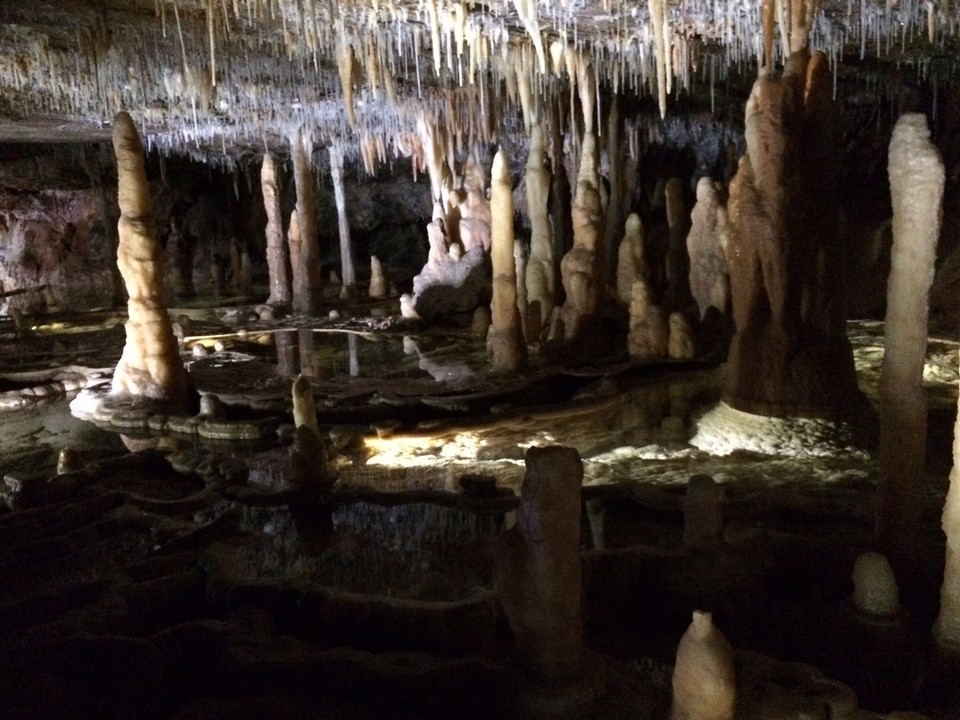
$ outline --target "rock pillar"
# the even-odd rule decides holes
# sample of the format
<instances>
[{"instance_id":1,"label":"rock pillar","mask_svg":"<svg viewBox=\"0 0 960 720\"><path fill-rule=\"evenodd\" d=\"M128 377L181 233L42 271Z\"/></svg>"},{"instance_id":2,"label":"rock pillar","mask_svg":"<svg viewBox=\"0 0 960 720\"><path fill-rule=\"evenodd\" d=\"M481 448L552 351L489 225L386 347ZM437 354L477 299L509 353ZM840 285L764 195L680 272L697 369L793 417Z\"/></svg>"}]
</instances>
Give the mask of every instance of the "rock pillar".
<instances>
[{"instance_id":1,"label":"rock pillar","mask_svg":"<svg viewBox=\"0 0 960 720\"><path fill-rule=\"evenodd\" d=\"M346 205L343 176L343 151L341 147L333 146L328 149L338 220L338 225L341 261L341 275L342 281L341 298L349 298L356 296L356 273L350 234L350 228L346 210Z\"/></svg>"},{"instance_id":2,"label":"rock pillar","mask_svg":"<svg viewBox=\"0 0 960 720\"><path fill-rule=\"evenodd\" d=\"M550 174L545 165L544 136L542 127L538 124L531 129L529 152L525 173L527 202L527 210L531 227L530 254L527 262L526 277L527 303L531 310L530 321L537 326L528 328L528 341L534 341L548 320L555 304L555 284L556 272L553 248L552 230L549 216Z\"/></svg>"},{"instance_id":3,"label":"rock pillar","mask_svg":"<svg viewBox=\"0 0 960 720\"><path fill-rule=\"evenodd\" d=\"M526 346L523 339L517 302L517 279L514 252L513 209L510 171L507 159L500 149L494 159L491 174L491 260L493 279L491 309L491 325L487 341L493 370L515 371L526 357Z\"/></svg>"},{"instance_id":4,"label":"rock pillar","mask_svg":"<svg viewBox=\"0 0 960 720\"><path fill-rule=\"evenodd\" d=\"M292 287L292 302L294 311L305 314L316 314L319 310L322 300L320 257L317 235L314 178L311 162L311 144L298 126L291 136L290 141L297 197L296 208L298 235L300 239L298 261L291 263L294 271Z\"/></svg>"},{"instance_id":5,"label":"rock pillar","mask_svg":"<svg viewBox=\"0 0 960 720\"><path fill-rule=\"evenodd\" d=\"M261 188L267 220L265 229L266 241L266 258L268 269L270 292L267 303L276 306L289 307L291 299L289 264L283 233L279 193L276 177L275 163L270 153L265 153L261 169Z\"/></svg>"},{"instance_id":6,"label":"rock pillar","mask_svg":"<svg viewBox=\"0 0 960 720\"><path fill-rule=\"evenodd\" d=\"M142 396L184 405L189 401L189 379L180 357L178 347L166 309L162 249L155 240L149 188L145 171L142 145L133 121L127 112L119 112L113 122L113 144L117 162L119 208L117 264L128 294L128 319L126 323L126 342L112 381L112 392Z\"/></svg>"}]
</instances>

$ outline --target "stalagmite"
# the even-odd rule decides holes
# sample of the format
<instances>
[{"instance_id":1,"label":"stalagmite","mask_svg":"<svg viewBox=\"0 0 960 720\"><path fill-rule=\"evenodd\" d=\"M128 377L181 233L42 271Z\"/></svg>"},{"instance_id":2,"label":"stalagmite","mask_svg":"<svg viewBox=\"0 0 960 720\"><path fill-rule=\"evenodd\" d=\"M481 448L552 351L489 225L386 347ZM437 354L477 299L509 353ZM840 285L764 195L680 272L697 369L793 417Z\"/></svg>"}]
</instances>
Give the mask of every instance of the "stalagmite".
<instances>
[{"instance_id":1,"label":"stalagmite","mask_svg":"<svg viewBox=\"0 0 960 720\"><path fill-rule=\"evenodd\" d=\"M293 310L303 314L316 314L319 310L322 300L320 257L317 235L311 144L299 126L292 134L290 140L297 199L296 205L297 225L300 249L298 262L292 264L297 273L293 277L292 292ZM291 222L291 236L293 231L293 226Z\"/></svg>"},{"instance_id":2,"label":"stalagmite","mask_svg":"<svg viewBox=\"0 0 960 720\"><path fill-rule=\"evenodd\" d=\"M852 579L854 586L853 602L858 611L870 617L881 618L894 616L900 611L899 591L893 571L886 557L876 552L867 552L858 557L854 564Z\"/></svg>"},{"instance_id":3,"label":"stalagmite","mask_svg":"<svg viewBox=\"0 0 960 720\"><path fill-rule=\"evenodd\" d=\"M616 278L617 298L623 305L627 306L631 303L634 280L639 279L649 280L650 274L650 269L644 256L644 231L642 222L638 214L631 212L626 221L624 235L619 245L617 271Z\"/></svg>"},{"instance_id":4,"label":"stalagmite","mask_svg":"<svg viewBox=\"0 0 960 720\"><path fill-rule=\"evenodd\" d=\"M641 278L636 278L632 286L629 313L628 351L630 356L639 360L649 361L667 357L669 348L669 338L667 326L661 309L653 303L652 292L649 284Z\"/></svg>"},{"instance_id":5,"label":"stalagmite","mask_svg":"<svg viewBox=\"0 0 960 720\"><path fill-rule=\"evenodd\" d=\"M672 312L668 320L669 329L668 342L668 357L677 360L692 360L696 354L693 332L683 313L679 312Z\"/></svg>"},{"instance_id":6,"label":"stalagmite","mask_svg":"<svg viewBox=\"0 0 960 720\"><path fill-rule=\"evenodd\" d=\"M113 144L117 162L119 214L117 263L128 293L128 319L125 325L126 339L122 355L113 376L111 391L166 401L178 406L186 405L190 399L190 381L180 357L176 339L165 307L162 250L153 235L153 220L142 146L135 126L129 114L122 112L116 115L113 124Z\"/></svg>"},{"instance_id":7,"label":"stalagmite","mask_svg":"<svg viewBox=\"0 0 960 720\"><path fill-rule=\"evenodd\" d=\"M887 307L885 323L885 346L880 383L880 475L877 533L881 549L895 561L909 557L916 539L922 504L927 422L927 410L923 384L928 318L928 297L933 278L937 242L939 237L945 176L943 163L930 137L926 116L910 112L901 116L894 129L890 143L888 168L891 192L893 243L887 290Z\"/></svg>"},{"instance_id":8,"label":"stalagmite","mask_svg":"<svg viewBox=\"0 0 960 720\"><path fill-rule=\"evenodd\" d=\"M673 699L670 720L734 720L736 706L736 683L733 650L723 634L713 625L711 613L694 611L691 624L679 642L672 680Z\"/></svg>"},{"instance_id":9,"label":"stalagmite","mask_svg":"<svg viewBox=\"0 0 960 720\"><path fill-rule=\"evenodd\" d=\"M340 298L350 298L356 296L356 273L350 234L350 229L346 206L343 177L343 149L339 146L331 146L328 151L337 212L341 262L341 280L342 284Z\"/></svg>"},{"instance_id":10,"label":"stalagmite","mask_svg":"<svg viewBox=\"0 0 960 720\"><path fill-rule=\"evenodd\" d=\"M491 325L487 341L493 370L514 371L525 361L526 349L521 330L520 316L517 304L517 277L514 256L513 210L510 169L502 149L495 156L491 172L491 206L492 228L491 260L493 277L491 309Z\"/></svg>"},{"instance_id":11,"label":"stalagmite","mask_svg":"<svg viewBox=\"0 0 960 720\"><path fill-rule=\"evenodd\" d=\"M691 292L698 306L701 319L706 313L711 305L722 313L726 313L729 300L729 273L725 254L722 245L727 221L726 208L721 197L722 186L708 177L702 177L697 184L697 200L691 215L691 227L686 239L686 246L689 259L689 284Z\"/></svg>"},{"instance_id":12,"label":"stalagmite","mask_svg":"<svg viewBox=\"0 0 960 720\"><path fill-rule=\"evenodd\" d=\"M577 450L560 447L534 448L526 450L526 468L516 526L501 535L496 554L497 566L497 590L516 642L517 652L524 668L542 678L560 680L575 674L581 664L582 636L580 535L580 501L583 466Z\"/></svg>"},{"instance_id":13,"label":"stalagmite","mask_svg":"<svg viewBox=\"0 0 960 720\"><path fill-rule=\"evenodd\" d=\"M291 213L288 225L287 238L287 244L289 252L289 260L291 272L290 276L291 280L292 291L302 274L302 243L298 213L295 208Z\"/></svg>"},{"instance_id":14,"label":"stalagmite","mask_svg":"<svg viewBox=\"0 0 960 720\"><path fill-rule=\"evenodd\" d=\"M607 254L606 263L607 272L615 272L618 259L618 243L624 223L624 165L626 160L622 145L623 141L623 121L619 111L620 103L618 94L613 96L607 116L607 132L604 140L606 147L609 170L608 174L609 184L609 199L606 210L604 242Z\"/></svg>"},{"instance_id":15,"label":"stalagmite","mask_svg":"<svg viewBox=\"0 0 960 720\"><path fill-rule=\"evenodd\" d=\"M534 341L533 332L538 335L552 313L555 303L555 284L556 270L553 249L553 241L549 215L550 174L545 164L543 128L538 124L532 128L527 165L525 170L527 210L531 228L530 251L526 271L526 286L528 307L539 316L537 328L528 328L528 341Z\"/></svg>"},{"instance_id":16,"label":"stalagmite","mask_svg":"<svg viewBox=\"0 0 960 720\"><path fill-rule=\"evenodd\" d=\"M464 251L468 252L474 247L482 247L489 252L491 247L491 204L486 198L484 190L485 181L483 171L472 153L468 158L464 168L463 189L467 194L458 207L460 215L459 234Z\"/></svg>"},{"instance_id":17,"label":"stalagmite","mask_svg":"<svg viewBox=\"0 0 960 720\"><path fill-rule=\"evenodd\" d=\"M953 465L950 475L950 481L942 515L942 527L946 536L945 561L944 573L940 596L940 611L934 627L934 637L940 649L956 658L960 659L960 396L958 396L957 418L955 422L953 444Z\"/></svg>"},{"instance_id":18,"label":"stalagmite","mask_svg":"<svg viewBox=\"0 0 960 720\"><path fill-rule=\"evenodd\" d=\"M383 265L377 256L373 255L371 258L371 276L368 293L371 298L383 298L389 296L389 280Z\"/></svg>"},{"instance_id":19,"label":"stalagmite","mask_svg":"<svg viewBox=\"0 0 960 720\"><path fill-rule=\"evenodd\" d=\"M286 307L290 305L290 280L288 272L289 262L287 250L283 236L279 193L276 177L275 165L271 153L264 154L261 170L261 188L267 220L265 231L266 239L266 258L268 269L270 292L267 303L271 305Z\"/></svg>"},{"instance_id":20,"label":"stalagmite","mask_svg":"<svg viewBox=\"0 0 960 720\"><path fill-rule=\"evenodd\" d=\"M563 325L563 336L565 340L574 340L580 337L597 321L602 293L601 260L598 245L602 245L603 217L599 188L599 178L597 167L596 137L591 132L584 135L576 189L572 205L573 247L561 260L561 273L563 286L566 292L566 300L561 309L560 318Z\"/></svg>"}]
</instances>

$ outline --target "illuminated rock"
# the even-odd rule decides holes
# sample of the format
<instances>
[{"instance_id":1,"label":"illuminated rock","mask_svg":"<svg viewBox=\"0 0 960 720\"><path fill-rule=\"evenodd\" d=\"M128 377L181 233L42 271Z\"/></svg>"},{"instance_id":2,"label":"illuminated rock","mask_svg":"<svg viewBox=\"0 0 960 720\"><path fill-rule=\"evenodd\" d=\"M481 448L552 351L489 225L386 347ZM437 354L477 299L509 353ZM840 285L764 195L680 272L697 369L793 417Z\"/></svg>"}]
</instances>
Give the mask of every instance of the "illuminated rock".
<instances>
[{"instance_id":1,"label":"illuminated rock","mask_svg":"<svg viewBox=\"0 0 960 720\"><path fill-rule=\"evenodd\" d=\"M736 687L733 649L720 631L713 625L711 613L694 611L693 620L679 642L672 680L673 699L670 720L733 720L736 706Z\"/></svg>"}]
</instances>

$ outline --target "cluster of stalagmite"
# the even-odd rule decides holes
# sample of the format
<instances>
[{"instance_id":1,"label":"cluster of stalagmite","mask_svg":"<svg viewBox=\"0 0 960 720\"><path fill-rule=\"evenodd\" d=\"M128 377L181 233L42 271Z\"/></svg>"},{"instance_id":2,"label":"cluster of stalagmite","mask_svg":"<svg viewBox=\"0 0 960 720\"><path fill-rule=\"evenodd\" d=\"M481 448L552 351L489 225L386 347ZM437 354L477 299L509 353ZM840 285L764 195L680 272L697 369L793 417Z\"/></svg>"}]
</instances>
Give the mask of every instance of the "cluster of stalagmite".
<instances>
[{"instance_id":1,"label":"cluster of stalagmite","mask_svg":"<svg viewBox=\"0 0 960 720\"><path fill-rule=\"evenodd\" d=\"M164 271L162 249L154 238L149 186L147 182L142 145L135 126L129 114L122 112L115 117L113 125L113 144L118 170L118 199L121 213L118 225L119 237L117 263L128 293L128 319L126 323L126 340L121 358L114 373L112 387L114 392L167 401L175 405L184 405L189 401L190 385L188 376L180 357L177 343L165 305Z\"/></svg>"},{"instance_id":2,"label":"cluster of stalagmite","mask_svg":"<svg viewBox=\"0 0 960 720\"><path fill-rule=\"evenodd\" d=\"M885 324L885 350L880 378L881 474L877 523L877 533L882 548L894 559L908 555L918 529L923 491L923 474L926 449L927 408L923 385L928 319L928 297L933 278L936 249L939 234L945 176L943 164L935 147L930 140L926 116L912 113L901 116L894 129L890 144L888 168L891 192L893 241L890 273L887 286L887 306Z\"/></svg>"},{"instance_id":3,"label":"cluster of stalagmite","mask_svg":"<svg viewBox=\"0 0 960 720\"><path fill-rule=\"evenodd\" d=\"M781 78L762 76L755 83L746 107L746 153L729 188L728 217L729 238L726 256L730 267L732 305L736 332L730 347L724 385L724 401L740 410L776 415L846 411L861 404L851 349L846 337L842 287L842 246L837 195L840 142L840 127L826 58L821 52L808 59L805 51L793 53Z\"/></svg>"}]
</instances>

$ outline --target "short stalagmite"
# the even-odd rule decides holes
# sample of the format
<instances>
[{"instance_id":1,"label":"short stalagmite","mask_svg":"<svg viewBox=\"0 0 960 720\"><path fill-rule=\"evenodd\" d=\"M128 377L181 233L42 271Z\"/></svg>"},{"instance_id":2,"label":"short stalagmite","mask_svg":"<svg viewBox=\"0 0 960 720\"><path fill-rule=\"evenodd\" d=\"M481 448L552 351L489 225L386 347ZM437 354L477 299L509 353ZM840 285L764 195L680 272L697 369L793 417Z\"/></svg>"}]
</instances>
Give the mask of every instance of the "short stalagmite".
<instances>
[{"instance_id":1,"label":"short stalagmite","mask_svg":"<svg viewBox=\"0 0 960 720\"><path fill-rule=\"evenodd\" d=\"M294 268L297 272L293 278L292 292L293 308L296 312L307 314L316 314L319 310L322 300L320 256L317 234L314 179L312 167L312 144L299 127L291 135L290 142L297 196L296 209L300 242L299 263L294 264Z\"/></svg>"},{"instance_id":2,"label":"short stalagmite","mask_svg":"<svg viewBox=\"0 0 960 720\"><path fill-rule=\"evenodd\" d=\"M288 255L283 236L279 190L277 185L275 164L271 153L264 153L261 170L261 189L267 221L265 229L266 241L266 258L268 270L270 293L267 303L271 305L285 307L289 306L291 298Z\"/></svg>"},{"instance_id":3,"label":"short stalagmite","mask_svg":"<svg viewBox=\"0 0 960 720\"><path fill-rule=\"evenodd\" d=\"M893 241L890 275L888 279L885 330L885 347L880 380L880 476L877 533L881 548L894 562L908 554L918 529L923 493L923 475L926 447L927 408L923 385L928 319L928 297L933 278L936 248L939 235L945 177L944 166L930 136L925 115L912 113L901 116L894 129L890 144L888 168L891 192Z\"/></svg>"},{"instance_id":4,"label":"short stalagmite","mask_svg":"<svg viewBox=\"0 0 960 720\"><path fill-rule=\"evenodd\" d=\"M527 305L538 314L536 328L528 328L528 340L533 341L547 321L555 305L555 283L556 271L553 250L553 241L549 215L550 174L545 165L543 128L538 124L532 127L528 159L525 172L527 203L527 210L531 228L530 251L526 271Z\"/></svg>"},{"instance_id":5,"label":"short stalagmite","mask_svg":"<svg viewBox=\"0 0 960 720\"><path fill-rule=\"evenodd\" d=\"M639 278L633 282L630 307L630 327L628 337L628 354L638 360L649 361L667 357L669 349L669 336L667 326L661 308L653 303L652 291L648 282Z\"/></svg>"},{"instance_id":6,"label":"short stalagmite","mask_svg":"<svg viewBox=\"0 0 960 720\"><path fill-rule=\"evenodd\" d=\"M129 114L122 112L115 117L113 125L113 143L118 169L118 196L120 211L117 263L128 293L128 319L126 323L126 342L112 381L113 392L166 401L178 406L187 404L190 398L189 378L180 357L177 343L164 303L164 272L161 246L154 239L149 186L147 182L142 145L134 123Z\"/></svg>"},{"instance_id":7,"label":"short stalagmite","mask_svg":"<svg viewBox=\"0 0 960 720\"><path fill-rule=\"evenodd\" d=\"M390 288L389 281L385 268L379 259L376 255L371 255L371 275L368 293L371 298L384 298L388 296Z\"/></svg>"},{"instance_id":8,"label":"short stalagmite","mask_svg":"<svg viewBox=\"0 0 960 720\"><path fill-rule=\"evenodd\" d=\"M734 720L736 706L736 690L734 657L732 647L720 631L713 625L711 613L694 611L692 622L679 642L672 680L673 699L670 720Z\"/></svg>"},{"instance_id":9,"label":"short stalagmite","mask_svg":"<svg viewBox=\"0 0 960 720\"><path fill-rule=\"evenodd\" d=\"M650 270L644 255L644 230L642 222L638 214L632 212L626 220L624 234L619 246L616 278L617 298L625 306L629 307L634 280L639 279L649 280Z\"/></svg>"},{"instance_id":10,"label":"short stalagmite","mask_svg":"<svg viewBox=\"0 0 960 720\"><path fill-rule=\"evenodd\" d=\"M517 304L517 279L514 255L513 209L510 168L501 149L494 158L491 174L491 194L492 240L491 260L493 279L491 309L492 322L487 342L491 357L491 363L494 370L515 370L525 361L526 347L521 330L520 315Z\"/></svg>"},{"instance_id":11,"label":"short stalagmite","mask_svg":"<svg viewBox=\"0 0 960 720\"><path fill-rule=\"evenodd\" d=\"M876 618L888 618L896 615L900 611L899 592L894 574L886 557L876 552L867 552L858 557L854 564L852 579L854 586L853 603L858 611L869 617Z\"/></svg>"},{"instance_id":12,"label":"short stalagmite","mask_svg":"<svg viewBox=\"0 0 960 720\"><path fill-rule=\"evenodd\" d=\"M526 472L515 527L502 534L497 551L497 590L516 641L516 648L523 667L540 678L558 680L571 677L581 667L582 637L580 536L580 501L583 467L579 454L572 448L556 447L534 448L526 452Z\"/></svg>"}]
</instances>

